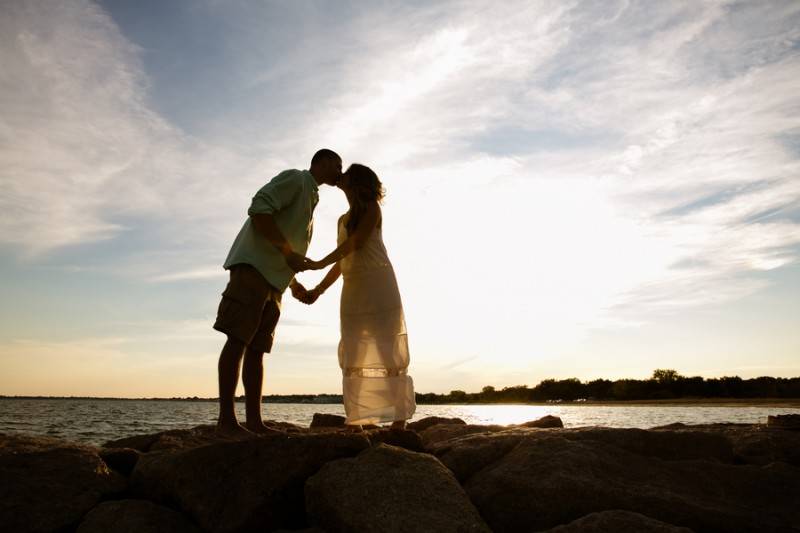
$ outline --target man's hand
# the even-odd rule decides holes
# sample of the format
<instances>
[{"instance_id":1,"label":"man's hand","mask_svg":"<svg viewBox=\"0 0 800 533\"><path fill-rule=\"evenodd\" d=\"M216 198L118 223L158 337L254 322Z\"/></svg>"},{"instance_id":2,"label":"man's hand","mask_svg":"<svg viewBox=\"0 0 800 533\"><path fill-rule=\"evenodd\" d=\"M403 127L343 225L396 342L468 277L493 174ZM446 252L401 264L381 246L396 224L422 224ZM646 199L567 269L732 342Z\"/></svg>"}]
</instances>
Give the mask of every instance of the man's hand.
<instances>
[{"instance_id":1,"label":"man's hand","mask_svg":"<svg viewBox=\"0 0 800 533\"><path fill-rule=\"evenodd\" d=\"M301 284L295 281L291 285L291 292L293 297L298 300L302 302L307 297L308 293L307 289Z\"/></svg>"},{"instance_id":2,"label":"man's hand","mask_svg":"<svg viewBox=\"0 0 800 533\"><path fill-rule=\"evenodd\" d=\"M312 304L320 297L321 293L318 288L316 288L305 292L307 293L299 300L308 305Z\"/></svg>"},{"instance_id":3,"label":"man's hand","mask_svg":"<svg viewBox=\"0 0 800 533\"><path fill-rule=\"evenodd\" d=\"M289 268L296 272L301 272L309 269L310 265L310 260L304 256L295 252L290 252L285 255L285 259Z\"/></svg>"}]
</instances>

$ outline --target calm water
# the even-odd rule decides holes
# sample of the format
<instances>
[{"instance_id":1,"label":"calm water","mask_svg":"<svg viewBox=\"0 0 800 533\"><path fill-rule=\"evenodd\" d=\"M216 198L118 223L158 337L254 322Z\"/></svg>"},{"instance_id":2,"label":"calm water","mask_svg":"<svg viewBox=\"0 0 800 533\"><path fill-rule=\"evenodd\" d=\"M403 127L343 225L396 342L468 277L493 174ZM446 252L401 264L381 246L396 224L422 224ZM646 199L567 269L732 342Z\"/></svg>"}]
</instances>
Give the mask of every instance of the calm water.
<instances>
[{"instance_id":1,"label":"calm water","mask_svg":"<svg viewBox=\"0 0 800 533\"><path fill-rule=\"evenodd\" d=\"M22 400L18 399L0 399L0 432L27 433L65 438L69 440L95 444L126 436L215 423L218 405L212 402L111 400L100 401L63 399ZM677 422L692 424L721 422L764 423L768 415L798 413L799 409L774 407L665 406L521 405L420 405L414 419L430 416L459 417L469 423L486 424L507 424L520 423L548 415L560 416L566 427L594 425L613 427L634 427L645 428ZM310 404L264 404L264 419L289 422L305 426L309 425L314 412L344 415L342 405ZM244 404L237 404L240 419L244 420Z\"/></svg>"}]
</instances>

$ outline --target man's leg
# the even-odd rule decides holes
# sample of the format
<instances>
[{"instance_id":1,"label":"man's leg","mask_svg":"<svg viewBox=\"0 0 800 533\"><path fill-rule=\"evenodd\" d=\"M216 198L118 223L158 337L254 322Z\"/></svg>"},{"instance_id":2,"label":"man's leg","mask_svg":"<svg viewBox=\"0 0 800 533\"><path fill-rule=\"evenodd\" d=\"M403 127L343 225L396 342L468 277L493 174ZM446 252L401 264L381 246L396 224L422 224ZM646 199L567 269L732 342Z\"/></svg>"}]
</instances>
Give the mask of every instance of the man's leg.
<instances>
[{"instance_id":1,"label":"man's leg","mask_svg":"<svg viewBox=\"0 0 800 533\"><path fill-rule=\"evenodd\" d=\"M245 432L244 428L238 423L234 407L236 387L239 379L240 367L245 346L242 342L229 336L221 352L218 364L219 398L220 408L217 428L225 432Z\"/></svg>"},{"instance_id":2,"label":"man's leg","mask_svg":"<svg viewBox=\"0 0 800 533\"><path fill-rule=\"evenodd\" d=\"M261 433L278 432L264 425L261 412L263 381L263 352L259 351L255 351L248 347L245 351L243 367L243 381L246 399L246 428L251 431Z\"/></svg>"},{"instance_id":3,"label":"man's leg","mask_svg":"<svg viewBox=\"0 0 800 533\"><path fill-rule=\"evenodd\" d=\"M280 302L278 293L277 300L273 297L267 300L262 311L259 327L251 343L245 350L243 368L243 379L246 401L246 428L251 431L259 433L278 433L279 431L264 425L261 412L264 368L263 370L263 355L271 351L274 337L274 332L280 316ZM275 289L266 284L266 286L270 292L277 293Z\"/></svg>"}]
</instances>

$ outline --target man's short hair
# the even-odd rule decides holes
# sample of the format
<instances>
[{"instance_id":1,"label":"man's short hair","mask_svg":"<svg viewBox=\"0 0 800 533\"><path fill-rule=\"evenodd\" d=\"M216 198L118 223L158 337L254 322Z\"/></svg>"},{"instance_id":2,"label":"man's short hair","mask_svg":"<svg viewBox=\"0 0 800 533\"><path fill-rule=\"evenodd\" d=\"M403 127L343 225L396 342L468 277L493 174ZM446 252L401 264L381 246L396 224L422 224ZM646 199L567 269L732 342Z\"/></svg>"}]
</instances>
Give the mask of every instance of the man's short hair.
<instances>
[{"instance_id":1,"label":"man's short hair","mask_svg":"<svg viewBox=\"0 0 800 533\"><path fill-rule=\"evenodd\" d=\"M329 149L324 148L317 151L312 158L311 163L312 166L316 164L320 163L325 160L341 160L341 157L335 152Z\"/></svg>"}]
</instances>

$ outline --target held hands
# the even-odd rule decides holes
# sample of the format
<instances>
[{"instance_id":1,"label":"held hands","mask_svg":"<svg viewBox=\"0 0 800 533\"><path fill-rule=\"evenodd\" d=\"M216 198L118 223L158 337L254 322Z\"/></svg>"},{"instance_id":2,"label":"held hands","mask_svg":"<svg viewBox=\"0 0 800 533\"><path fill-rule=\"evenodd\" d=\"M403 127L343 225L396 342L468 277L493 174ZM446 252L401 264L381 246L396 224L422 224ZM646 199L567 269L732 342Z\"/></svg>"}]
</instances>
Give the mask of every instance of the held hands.
<instances>
[{"instance_id":1,"label":"held hands","mask_svg":"<svg viewBox=\"0 0 800 533\"><path fill-rule=\"evenodd\" d=\"M299 301L308 305L310 305L314 303L322 293L318 287L309 291L303 285L296 281L291 287L292 296Z\"/></svg>"}]
</instances>

